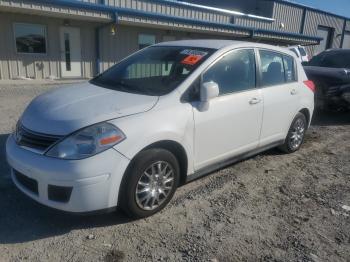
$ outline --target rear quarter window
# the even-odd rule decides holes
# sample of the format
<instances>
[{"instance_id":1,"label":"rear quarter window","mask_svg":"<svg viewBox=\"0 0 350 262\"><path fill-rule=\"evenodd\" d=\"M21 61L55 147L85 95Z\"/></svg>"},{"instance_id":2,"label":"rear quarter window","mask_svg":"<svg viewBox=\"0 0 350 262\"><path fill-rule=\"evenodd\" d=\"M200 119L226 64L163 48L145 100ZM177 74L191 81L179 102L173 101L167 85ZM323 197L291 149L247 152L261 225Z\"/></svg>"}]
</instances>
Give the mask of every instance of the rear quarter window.
<instances>
[{"instance_id":1,"label":"rear quarter window","mask_svg":"<svg viewBox=\"0 0 350 262\"><path fill-rule=\"evenodd\" d=\"M283 56L284 67L285 75L285 79L287 83L296 81L295 63L293 57L289 56Z\"/></svg>"},{"instance_id":2,"label":"rear quarter window","mask_svg":"<svg viewBox=\"0 0 350 262\"><path fill-rule=\"evenodd\" d=\"M307 56L307 54L304 48L300 47L298 48L301 55L302 56Z\"/></svg>"}]
</instances>

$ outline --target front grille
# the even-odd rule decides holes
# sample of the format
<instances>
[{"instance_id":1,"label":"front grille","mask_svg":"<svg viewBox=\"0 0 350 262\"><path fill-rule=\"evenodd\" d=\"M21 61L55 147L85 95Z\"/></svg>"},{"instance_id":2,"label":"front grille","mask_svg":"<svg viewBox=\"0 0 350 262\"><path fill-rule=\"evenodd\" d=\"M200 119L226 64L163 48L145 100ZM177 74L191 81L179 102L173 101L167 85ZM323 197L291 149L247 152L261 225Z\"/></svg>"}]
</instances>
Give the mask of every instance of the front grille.
<instances>
[{"instance_id":1,"label":"front grille","mask_svg":"<svg viewBox=\"0 0 350 262\"><path fill-rule=\"evenodd\" d=\"M45 151L47 149L52 145L62 138L61 136L56 136L43 134L31 131L27 129L21 125L18 125L16 132L16 139L18 144L26 147L36 149L41 151Z\"/></svg>"},{"instance_id":2,"label":"front grille","mask_svg":"<svg viewBox=\"0 0 350 262\"><path fill-rule=\"evenodd\" d=\"M48 196L49 200L65 203L69 202L72 191L73 188L71 187L56 186L52 185L48 185Z\"/></svg>"},{"instance_id":3,"label":"front grille","mask_svg":"<svg viewBox=\"0 0 350 262\"><path fill-rule=\"evenodd\" d=\"M13 170L15 177L19 184L21 185L28 190L37 195L38 195L38 185L37 181L26 176L15 170Z\"/></svg>"}]
</instances>

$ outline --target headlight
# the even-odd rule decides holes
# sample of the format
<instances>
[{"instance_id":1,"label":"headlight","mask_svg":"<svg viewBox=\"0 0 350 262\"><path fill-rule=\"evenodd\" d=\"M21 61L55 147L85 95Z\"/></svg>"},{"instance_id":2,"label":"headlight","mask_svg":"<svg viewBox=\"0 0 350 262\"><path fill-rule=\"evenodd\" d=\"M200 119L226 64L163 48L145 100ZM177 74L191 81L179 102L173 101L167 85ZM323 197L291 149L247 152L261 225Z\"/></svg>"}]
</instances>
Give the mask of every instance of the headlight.
<instances>
[{"instance_id":1,"label":"headlight","mask_svg":"<svg viewBox=\"0 0 350 262\"><path fill-rule=\"evenodd\" d=\"M16 142L18 143L20 139L20 134L19 130L20 122L19 120L16 124L16 125L13 131L13 136Z\"/></svg>"},{"instance_id":2,"label":"headlight","mask_svg":"<svg viewBox=\"0 0 350 262\"><path fill-rule=\"evenodd\" d=\"M46 154L47 156L59 158L64 159L69 159L74 160L81 159L89 157L106 150L123 141L126 137L123 132L113 125L108 123L104 122L87 127L67 137L52 147Z\"/></svg>"},{"instance_id":3,"label":"headlight","mask_svg":"<svg viewBox=\"0 0 350 262\"><path fill-rule=\"evenodd\" d=\"M18 120L14 129L13 134L12 132L13 136L13 137L17 144L21 144L20 143L22 139L21 123L21 120Z\"/></svg>"}]
</instances>

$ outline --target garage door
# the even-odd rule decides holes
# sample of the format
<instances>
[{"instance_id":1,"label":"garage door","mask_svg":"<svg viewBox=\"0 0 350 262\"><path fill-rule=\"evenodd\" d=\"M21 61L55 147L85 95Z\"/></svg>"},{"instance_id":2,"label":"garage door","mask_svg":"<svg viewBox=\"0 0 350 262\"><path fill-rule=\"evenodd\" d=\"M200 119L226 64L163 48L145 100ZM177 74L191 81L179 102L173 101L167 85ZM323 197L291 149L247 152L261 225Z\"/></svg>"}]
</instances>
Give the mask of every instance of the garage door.
<instances>
[{"instance_id":1,"label":"garage door","mask_svg":"<svg viewBox=\"0 0 350 262\"><path fill-rule=\"evenodd\" d=\"M343 48L346 49L350 49L350 32L346 32L344 35Z\"/></svg>"}]
</instances>

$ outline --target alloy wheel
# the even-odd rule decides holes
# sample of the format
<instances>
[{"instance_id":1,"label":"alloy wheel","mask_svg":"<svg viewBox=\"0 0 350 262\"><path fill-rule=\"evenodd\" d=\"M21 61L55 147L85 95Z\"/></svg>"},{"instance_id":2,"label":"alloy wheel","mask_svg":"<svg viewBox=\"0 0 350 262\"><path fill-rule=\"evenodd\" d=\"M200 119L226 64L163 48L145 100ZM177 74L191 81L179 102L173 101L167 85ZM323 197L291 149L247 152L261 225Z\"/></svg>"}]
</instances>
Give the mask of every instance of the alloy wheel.
<instances>
[{"instance_id":1,"label":"alloy wheel","mask_svg":"<svg viewBox=\"0 0 350 262\"><path fill-rule=\"evenodd\" d=\"M303 120L299 118L295 121L295 122L293 126L290 138L290 145L292 150L295 150L300 147L301 144L303 140L305 132L305 124Z\"/></svg>"},{"instance_id":2,"label":"alloy wheel","mask_svg":"<svg viewBox=\"0 0 350 262\"><path fill-rule=\"evenodd\" d=\"M169 196L174 186L174 170L172 166L167 162L163 161L157 161L149 166L143 173L137 183L135 192L136 202L139 207L144 210L153 210L160 206Z\"/></svg>"}]
</instances>

